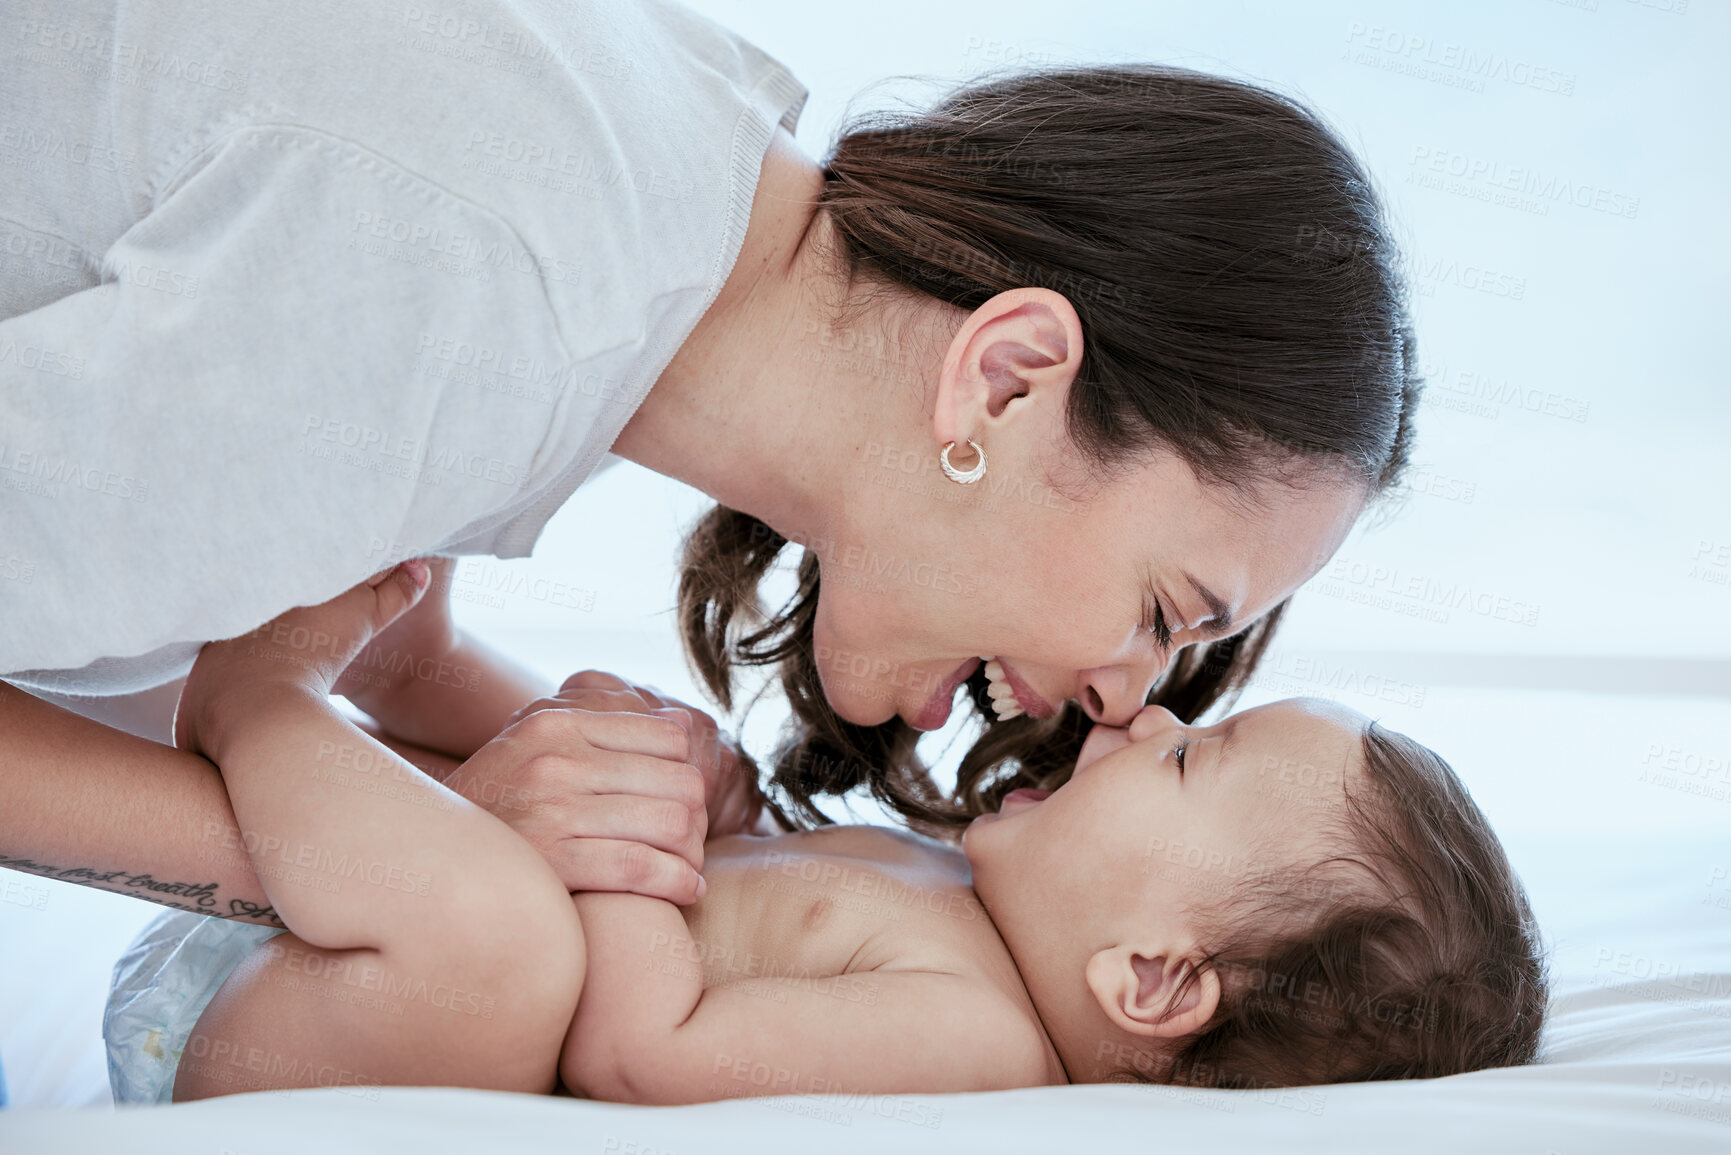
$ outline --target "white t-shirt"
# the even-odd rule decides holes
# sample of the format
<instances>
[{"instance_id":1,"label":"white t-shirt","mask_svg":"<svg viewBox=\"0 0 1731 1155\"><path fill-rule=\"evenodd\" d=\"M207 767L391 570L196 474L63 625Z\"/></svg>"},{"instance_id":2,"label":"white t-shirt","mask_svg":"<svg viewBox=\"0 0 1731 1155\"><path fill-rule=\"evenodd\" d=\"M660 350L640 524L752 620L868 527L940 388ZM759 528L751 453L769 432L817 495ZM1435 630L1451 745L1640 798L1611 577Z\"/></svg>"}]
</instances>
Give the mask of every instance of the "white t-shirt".
<instances>
[{"instance_id":1,"label":"white t-shirt","mask_svg":"<svg viewBox=\"0 0 1731 1155\"><path fill-rule=\"evenodd\" d=\"M397 560L425 552L527 556L549 516L593 472L649 388L718 294L740 251L763 158L778 126L793 131L808 92L776 59L671 0L464 0L439 6L233 0L201 5L107 0L30 0L12 7L0 38L0 672L27 687L79 694L125 694L184 675L202 641L239 635L292 606L323 601Z\"/></svg>"}]
</instances>

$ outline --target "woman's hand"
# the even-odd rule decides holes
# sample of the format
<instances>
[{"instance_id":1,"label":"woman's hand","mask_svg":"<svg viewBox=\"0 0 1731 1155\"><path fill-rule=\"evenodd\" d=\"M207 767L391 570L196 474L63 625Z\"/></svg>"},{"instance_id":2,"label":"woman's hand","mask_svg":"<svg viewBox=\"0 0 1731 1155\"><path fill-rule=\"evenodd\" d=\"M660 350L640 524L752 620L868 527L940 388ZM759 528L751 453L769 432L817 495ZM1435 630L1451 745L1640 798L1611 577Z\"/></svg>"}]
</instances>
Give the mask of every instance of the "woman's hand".
<instances>
[{"instance_id":1,"label":"woman's hand","mask_svg":"<svg viewBox=\"0 0 1731 1155\"><path fill-rule=\"evenodd\" d=\"M561 688L561 695L573 695L576 701L607 703L606 708L634 710L640 707L654 712L668 711L671 717L685 717L693 742L694 762L704 775L708 839L753 831L763 811L763 798L758 789L758 771L754 761L719 726L710 714L649 686L631 683L610 674L591 670L572 675Z\"/></svg>"},{"instance_id":2,"label":"woman's hand","mask_svg":"<svg viewBox=\"0 0 1731 1155\"><path fill-rule=\"evenodd\" d=\"M571 677L552 697L536 699L512 714L502 730L444 780L445 785L499 818L538 850L569 890L629 891L684 904L701 897L704 837L747 830L762 812L753 767L704 711L604 673L588 671ZM382 646L413 645L441 615L416 613L414 607L441 572L418 558L385 572L320 606L295 609L238 638L206 645L183 691L175 722L176 745L198 753L204 748L203 734L220 719L215 705L262 681L284 680L335 693L355 678L351 663ZM391 613L379 613L381 599L392 599Z\"/></svg>"},{"instance_id":3,"label":"woman's hand","mask_svg":"<svg viewBox=\"0 0 1731 1155\"><path fill-rule=\"evenodd\" d=\"M557 694L534 701L517 712L509 725L446 780L447 785L509 824L544 856L570 891L628 891L685 905L701 896L704 837L736 832L755 822L761 805L755 787L755 767L720 733L710 715L649 689L597 671L586 671L568 678Z\"/></svg>"}]
</instances>

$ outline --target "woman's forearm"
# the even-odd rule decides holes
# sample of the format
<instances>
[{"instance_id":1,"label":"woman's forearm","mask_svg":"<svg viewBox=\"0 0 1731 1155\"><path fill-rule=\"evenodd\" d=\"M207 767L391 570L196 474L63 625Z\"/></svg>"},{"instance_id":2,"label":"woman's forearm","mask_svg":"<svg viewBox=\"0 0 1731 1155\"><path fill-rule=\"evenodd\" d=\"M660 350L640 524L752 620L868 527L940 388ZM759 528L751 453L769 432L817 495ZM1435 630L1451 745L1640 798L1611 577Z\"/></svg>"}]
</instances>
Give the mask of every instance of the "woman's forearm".
<instances>
[{"instance_id":1,"label":"woman's forearm","mask_svg":"<svg viewBox=\"0 0 1731 1155\"><path fill-rule=\"evenodd\" d=\"M119 893L171 907L281 927L250 861L217 767L202 757L103 726L0 681L0 862L0 866Z\"/></svg>"}]
</instances>

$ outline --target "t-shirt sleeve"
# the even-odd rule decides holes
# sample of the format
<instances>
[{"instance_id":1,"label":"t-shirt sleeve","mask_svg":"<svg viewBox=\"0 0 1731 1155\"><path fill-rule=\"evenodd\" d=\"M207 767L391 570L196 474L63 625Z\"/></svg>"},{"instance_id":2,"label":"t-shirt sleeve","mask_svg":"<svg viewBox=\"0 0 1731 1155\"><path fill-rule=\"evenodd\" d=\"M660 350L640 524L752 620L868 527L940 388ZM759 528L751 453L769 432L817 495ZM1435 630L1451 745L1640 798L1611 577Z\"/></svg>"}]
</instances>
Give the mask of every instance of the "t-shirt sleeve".
<instances>
[{"instance_id":1,"label":"t-shirt sleeve","mask_svg":"<svg viewBox=\"0 0 1731 1155\"><path fill-rule=\"evenodd\" d=\"M529 251L506 221L359 146L300 126L248 127L211 145L174 180L155 206L102 256L102 283L0 323L0 667L0 671L75 668L100 657L143 654L170 642L236 636L290 607L325 600L400 557L430 548L462 528L509 509L541 482L558 399L545 391L489 388L510 369L555 374L569 359L547 296L547 279L584 275L579 260Z\"/></svg>"}]
</instances>

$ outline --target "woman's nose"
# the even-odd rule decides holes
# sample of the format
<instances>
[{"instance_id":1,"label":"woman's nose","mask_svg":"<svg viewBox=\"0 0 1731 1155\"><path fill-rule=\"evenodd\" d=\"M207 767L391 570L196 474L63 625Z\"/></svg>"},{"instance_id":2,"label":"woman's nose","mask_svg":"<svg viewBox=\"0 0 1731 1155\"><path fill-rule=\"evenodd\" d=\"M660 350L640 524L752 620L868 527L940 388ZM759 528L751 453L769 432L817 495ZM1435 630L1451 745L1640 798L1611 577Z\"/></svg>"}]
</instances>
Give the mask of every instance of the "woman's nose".
<instances>
[{"instance_id":1,"label":"woman's nose","mask_svg":"<svg viewBox=\"0 0 1731 1155\"><path fill-rule=\"evenodd\" d=\"M1128 726L1143 707L1150 690L1165 667L1163 662L1152 666L1136 667L1120 665L1084 671L1079 678L1081 684L1076 697L1083 709L1094 722L1111 726Z\"/></svg>"}]
</instances>

